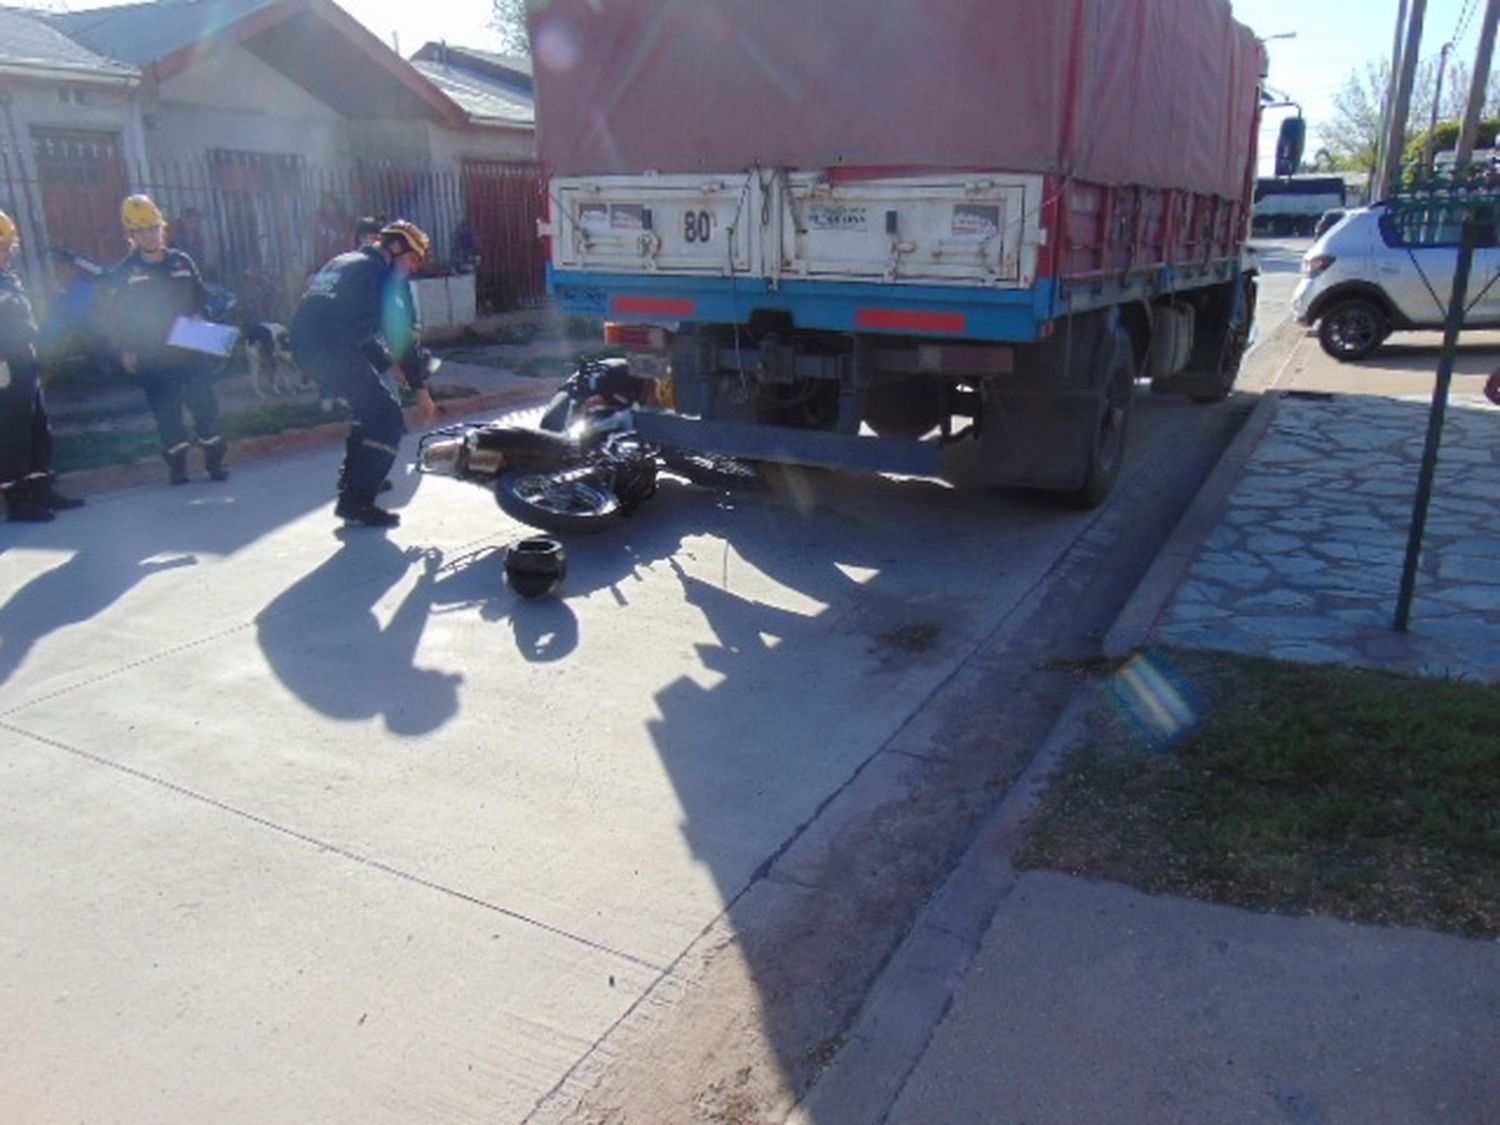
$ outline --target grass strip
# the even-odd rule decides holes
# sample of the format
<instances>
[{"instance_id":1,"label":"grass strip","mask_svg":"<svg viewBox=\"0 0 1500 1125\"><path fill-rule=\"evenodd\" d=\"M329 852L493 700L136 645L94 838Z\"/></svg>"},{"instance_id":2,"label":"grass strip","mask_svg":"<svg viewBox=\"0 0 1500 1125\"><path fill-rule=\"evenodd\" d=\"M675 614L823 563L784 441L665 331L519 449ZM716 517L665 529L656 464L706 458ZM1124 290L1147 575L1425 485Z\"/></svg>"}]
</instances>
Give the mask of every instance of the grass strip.
<instances>
[{"instance_id":1,"label":"grass strip","mask_svg":"<svg viewBox=\"0 0 1500 1125\"><path fill-rule=\"evenodd\" d=\"M1125 673L1112 678L1087 739L1049 789L1039 823L1019 858L1020 866L1052 868L1126 883L1152 893L1168 893L1266 911L1322 914L1367 923L1416 926L1485 938L1500 937L1500 687L1197 652L1146 653ZM1187 718L1178 737L1164 738L1158 720L1175 712Z\"/></svg>"}]
</instances>

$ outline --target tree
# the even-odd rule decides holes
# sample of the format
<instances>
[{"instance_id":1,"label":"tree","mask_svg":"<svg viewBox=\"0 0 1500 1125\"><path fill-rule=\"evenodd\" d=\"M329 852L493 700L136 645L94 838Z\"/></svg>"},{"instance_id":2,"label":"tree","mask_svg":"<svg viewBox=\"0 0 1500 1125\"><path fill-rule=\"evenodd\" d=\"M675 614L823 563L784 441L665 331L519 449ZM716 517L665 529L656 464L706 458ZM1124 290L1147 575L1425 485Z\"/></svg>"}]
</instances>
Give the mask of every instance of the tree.
<instances>
[{"instance_id":1,"label":"tree","mask_svg":"<svg viewBox=\"0 0 1500 1125\"><path fill-rule=\"evenodd\" d=\"M1435 130L1433 148L1434 153L1451 152L1456 151L1461 125L1460 121L1441 121ZM1475 148L1490 149L1494 147L1500 126L1500 119L1490 118L1478 121ZM1404 152L1403 161L1408 164L1425 162L1428 130L1424 129L1413 137Z\"/></svg>"},{"instance_id":2,"label":"tree","mask_svg":"<svg viewBox=\"0 0 1500 1125\"><path fill-rule=\"evenodd\" d=\"M1390 80L1390 64L1384 61L1366 64L1363 72L1352 71L1335 97L1333 118L1317 130L1336 169L1373 173L1381 131L1381 114ZM1426 135L1437 90L1437 57L1420 62L1417 71L1404 146L1408 152L1415 137ZM1468 97L1471 69L1461 61L1451 64L1443 82L1439 120L1457 120L1462 116ZM1484 116L1493 116L1500 108L1500 73L1491 75L1486 92Z\"/></svg>"},{"instance_id":3,"label":"tree","mask_svg":"<svg viewBox=\"0 0 1500 1125\"><path fill-rule=\"evenodd\" d=\"M530 43L526 20L527 0L493 0L492 26L499 32L501 53L530 56Z\"/></svg>"}]
</instances>

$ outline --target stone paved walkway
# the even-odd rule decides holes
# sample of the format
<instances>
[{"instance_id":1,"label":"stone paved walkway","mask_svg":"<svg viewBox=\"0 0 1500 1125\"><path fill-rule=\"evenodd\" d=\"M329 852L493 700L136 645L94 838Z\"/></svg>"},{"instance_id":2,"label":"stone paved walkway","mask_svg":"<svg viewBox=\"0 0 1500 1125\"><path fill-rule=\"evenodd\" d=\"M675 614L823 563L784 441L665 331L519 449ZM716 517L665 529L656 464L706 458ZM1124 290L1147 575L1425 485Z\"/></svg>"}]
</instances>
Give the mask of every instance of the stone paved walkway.
<instances>
[{"instance_id":1,"label":"stone paved walkway","mask_svg":"<svg viewBox=\"0 0 1500 1125\"><path fill-rule=\"evenodd\" d=\"M1500 410L1479 396L1456 396L1450 400L1409 630L1398 634L1393 625L1429 412L1428 400L1292 393L1281 397L1269 429L1255 450L1220 519L1157 624L1155 639L1163 643L1318 663L1336 662L1420 674L1500 683Z\"/></svg>"}]
</instances>

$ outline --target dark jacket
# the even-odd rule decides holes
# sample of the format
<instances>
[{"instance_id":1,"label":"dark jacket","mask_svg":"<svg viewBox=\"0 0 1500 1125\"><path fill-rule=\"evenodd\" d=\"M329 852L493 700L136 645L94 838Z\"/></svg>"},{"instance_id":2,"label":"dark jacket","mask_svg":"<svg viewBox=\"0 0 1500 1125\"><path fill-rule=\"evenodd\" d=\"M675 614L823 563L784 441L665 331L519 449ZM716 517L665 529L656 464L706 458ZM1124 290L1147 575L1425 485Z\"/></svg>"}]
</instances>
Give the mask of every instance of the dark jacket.
<instances>
[{"instance_id":1,"label":"dark jacket","mask_svg":"<svg viewBox=\"0 0 1500 1125\"><path fill-rule=\"evenodd\" d=\"M136 354L142 367L183 367L202 362L201 355L166 344L174 322L180 316L201 316L208 294L194 262L186 253L169 248L160 263L148 262L135 250L110 271L106 278L102 315L104 328L117 352Z\"/></svg>"},{"instance_id":2,"label":"dark jacket","mask_svg":"<svg viewBox=\"0 0 1500 1125\"><path fill-rule=\"evenodd\" d=\"M290 328L294 357L309 370L316 371L323 357L335 357L355 352L379 372L399 365L413 388L422 386L426 377L425 365L415 361L419 353L415 307L408 281L390 266L377 248L367 247L331 258L311 280L294 314Z\"/></svg>"},{"instance_id":3,"label":"dark jacket","mask_svg":"<svg viewBox=\"0 0 1500 1125\"><path fill-rule=\"evenodd\" d=\"M19 276L10 270L0 270L0 360L9 366L13 379L36 372L36 350L38 332L31 304Z\"/></svg>"}]
</instances>

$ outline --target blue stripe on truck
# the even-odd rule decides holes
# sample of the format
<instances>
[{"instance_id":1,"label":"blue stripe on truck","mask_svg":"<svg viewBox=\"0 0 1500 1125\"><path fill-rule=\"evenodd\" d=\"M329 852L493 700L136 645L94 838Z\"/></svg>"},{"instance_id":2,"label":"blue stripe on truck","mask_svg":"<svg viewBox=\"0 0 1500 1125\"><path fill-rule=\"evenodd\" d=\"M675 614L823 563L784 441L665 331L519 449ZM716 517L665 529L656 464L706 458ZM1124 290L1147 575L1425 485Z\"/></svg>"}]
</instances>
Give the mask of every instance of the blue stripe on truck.
<instances>
[{"instance_id":1,"label":"blue stripe on truck","mask_svg":"<svg viewBox=\"0 0 1500 1125\"><path fill-rule=\"evenodd\" d=\"M548 289L565 313L656 324L667 320L730 324L745 322L755 309L789 313L799 328L904 335L929 335L960 339L1025 342L1039 339L1041 325L1055 316L1056 285L1048 280L1030 289L978 289L953 286L912 286L787 280L774 290L762 279L734 278L661 277L561 271L548 268Z\"/></svg>"}]
</instances>

